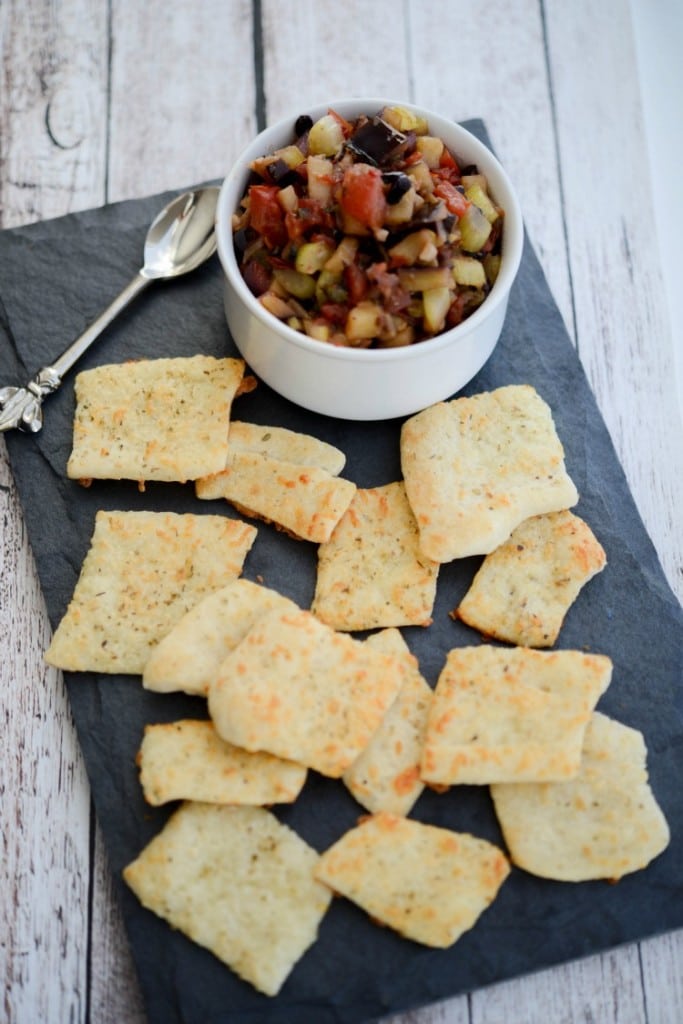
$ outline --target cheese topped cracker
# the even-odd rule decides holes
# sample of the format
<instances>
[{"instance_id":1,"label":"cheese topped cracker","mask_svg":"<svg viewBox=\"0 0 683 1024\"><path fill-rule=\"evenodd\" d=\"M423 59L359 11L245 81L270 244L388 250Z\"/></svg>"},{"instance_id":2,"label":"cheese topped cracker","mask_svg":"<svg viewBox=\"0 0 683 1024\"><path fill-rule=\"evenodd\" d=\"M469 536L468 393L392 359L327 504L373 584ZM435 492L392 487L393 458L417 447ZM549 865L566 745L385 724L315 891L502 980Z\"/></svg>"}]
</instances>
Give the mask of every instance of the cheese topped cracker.
<instances>
[{"instance_id":1,"label":"cheese topped cracker","mask_svg":"<svg viewBox=\"0 0 683 1024\"><path fill-rule=\"evenodd\" d=\"M406 677L400 691L366 748L344 773L343 781L356 800L370 812L386 811L398 815L408 815L425 787L420 775L421 754L433 692L419 670L417 660L412 654L398 629L390 628L369 636L365 643L369 646L402 659L406 667Z\"/></svg>"},{"instance_id":2,"label":"cheese topped cracker","mask_svg":"<svg viewBox=\"0 0 683 1024\"><path fill-rule=\"evenodd\" d=\"M555 780L573 777L579 770L584 732L596 703L610 682L612 667L610 658L573 651L542 652L520 647L511 650L484 645L451 650L437 683L428 723L422 759L422 778L428 782L442 784L484 784L496 782Z\"/></svg>"},{"instance_id":3,"label":"cheese topped cracker","mask_svg":"<svg viewBox=\"0 0 683 1024\"><path fill-rule=\"evenodd\" d=\"M507 539L515 527L530 516L570 508L578 501L577 491L565 468L563 449L555 430L551 410L530 385L511 385L493 391L436 404L405 421L401 433L401 461L407 494L418 524L422 553L439 562L491 552Z\"/></svg>"},{"instance_id":4,"label":"cheese topped cracker","mask_svg":"<svg viewBox=\"0 0 683 1024\"><path fill-rule=\"evenodd\" d=\"M294 801L303 787L307 773L304 767L266 753L250 753L234 746L219 738L211 721L185 719L168 723L146 725L137 760L145 799L154 806L175 800L192 800L211 803L261 805Z\"/></svg>"},{"instance_id":5,"label":"cheese topped cracker","mask_svg":"<svg viewBox=\"0 0 683 1024\"><path fill-rule=\"evenodd\" d=\"M603 569L606 563L605 552L586 523L571 512L567 510L531 517L515 529L508 540L485 558L468 591L453 615L487 636L515 644L540 648L552 646L556 641L566 614L584 584Z\"/></svg>"},{"instance_id":6,"label":"cheese topped cracker","mask_svg":"<svg viewBox=\"0 0 683 1024\"><path fill-rule=\"evenodd\" d=\"M475 924L480 915L494 900L510 869L506 857L496 846L482 839L401 817L383 813L365 819L322 854L315 870L315 877L363 908L372 918L392 928L407 938L431 947L448 948Z\"/></svg>"},{"instance_id":7,"label":"cheese topped cracker","mask_svg":"<svg viewBox=\"0 0 683 1024\"><path fill-rule=\"evenodd\" d=\"M266 750L281 757L302 763L328 776L339 777L368 743L404 682L405 668L402 661L333 630L306 611L287 613L274 611L259 619L234 651L226 657L208 693L209 712L220 736L247 750Z\"/></svg>"},{"instance_id":8,"label":"cheese topped cracker","mask_svg":"<svg viewBox=\"0 0 683 1024\"><path fill-rule=\"evenodd\" d=\"M495 809L513 862L532 874L561 881L576 882L594 879L616 879L645 867L668 846L670 839L669 827L649 785L646 764L647 751L642 733L595 711L586 730L580 770L575 778L565 782L498 784L490 787Z\"/></svg>"},{"instance_id":9,"label":"cheese topped cracker","mask_svg":"<svg viewBox=\"0 0 683 1024\"><path fill-rule=\"evenodd\" d=\"M46 656L47 663L66 670L141 674L154 647L196 602L238 576L257 533L253 526L224 517L188 514L100 510L96 515L94 532L70 604L56 630Z\"/></svg>"},{"instance_id":10,"label":"cheese topped cracker","mask_svg":"<svg viewBox=\"0 0 683 1024\"><path fill-rule=\"evenodd\" d=\"M316 588L311 610L323 621L338 630L357 630L408 625L429 626L434 603L439 565L420 552L417 524L406 497L404 485L401 481L370 489L359 489L327 542L319 547Z\"/></svg>"},{"instance_id":11,"label":"cheese topped cracker","mask_svg":"<svg viewBox=\"0 0 683 1024\"><path fill-rule=\"evenodd\" d=\"M243 379L245 364L242 360L198 355L187 358L166 358L100 366L77 374L75 382L76 404L72 450L67 466L68 477L75 479L128 479L142 481L187 481L224 468L228 447L228 431L232 402Z\"/></svg>"},{"instance_id":12,"label":"cheese topped cracker","mask_svg":"<svg viewBox=\"0 0 683 1024\"><path fill-rule=\"evenodd\" d=\"M146 689L162 692L180 691L205 696L223 660L237 645L260 616L275 608L292 611L297 609L296 604L276 591L240 577L204 598L189 610L157 644L145 665L143 675L143 685Z\"/></svg>"},{"instance_id":13,"label":"cheese topped cracker","mask_svg":"<svg viewBox=\"0 0 683 1024\"><path fill-rule=\"evenodd\" d=\"M275 427L236 422L230 428L228 455L222 471L197 481L195 486L197 498L209 500L224 498L245 514L271 522L296 537L318 543L327 541L336 525L348 506L356 490L355 484L338 476L346 460L341 451L311 436Z\"/></svg>"},{"instance_id":14,"label":"cheese topped cracker","mask_svg":"<svg viewBox=\"0 0 683 1024\"><path fill-rule=\"evenodd\" d=\"M124 869L123 878L143 905L210 951L246 981L268 996L276 995L295 965L316 939L319 926L332 898L328 888L312 877L319 858L317 852L266 809L258 807L230 807L191 802L181 806L135 860Z\"/></svg>"}]
</instances>

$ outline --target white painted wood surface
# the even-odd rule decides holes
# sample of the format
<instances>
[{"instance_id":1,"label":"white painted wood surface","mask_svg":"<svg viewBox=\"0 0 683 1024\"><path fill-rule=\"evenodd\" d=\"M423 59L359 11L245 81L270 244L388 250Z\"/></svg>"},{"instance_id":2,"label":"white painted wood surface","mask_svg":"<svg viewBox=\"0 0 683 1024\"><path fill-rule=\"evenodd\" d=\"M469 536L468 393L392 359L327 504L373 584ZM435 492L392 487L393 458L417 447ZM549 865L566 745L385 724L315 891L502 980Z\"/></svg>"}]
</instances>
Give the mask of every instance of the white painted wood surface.
<instances>
[{"instance_id":1,"label":"white painted wood surface","mask_svg":"<svg viewBox=\"0 0 683 1024\"><path fill-rule=\"evenodd\" d=\"M662 290L662 268L655 233L642 110L628 0L497 0L485 5L437 0L260 0L147 0L0 0L0 226L6 227L221 176L260 123L337 95L401 96L458 119L481 115L519 190L528 230L598 399L635 497L671 585L683 596L683 444L672 334ZM0 860L0 976L3 1022L137 1023L145 1019L103 849L61 678L41 662L49 629L2 440L0 444L1 559L0 564L0 698L4 728L0 770L2 853ZM670 1024L683 1019L683 932L677 932L397 1017L392 1024L580 1024ZM262 14L254 36L253 10Z\"/></svg>"}]
</instances>

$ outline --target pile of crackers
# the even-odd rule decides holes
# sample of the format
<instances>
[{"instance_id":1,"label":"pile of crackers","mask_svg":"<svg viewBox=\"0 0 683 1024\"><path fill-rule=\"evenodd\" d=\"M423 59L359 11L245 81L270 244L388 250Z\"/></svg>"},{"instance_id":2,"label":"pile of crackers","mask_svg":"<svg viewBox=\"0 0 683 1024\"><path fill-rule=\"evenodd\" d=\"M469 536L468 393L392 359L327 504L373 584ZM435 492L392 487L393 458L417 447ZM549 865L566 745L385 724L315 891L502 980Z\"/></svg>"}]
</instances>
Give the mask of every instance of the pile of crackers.
<instances>
[{"instance_id":1,"label":"pile of crackers","mask_svg":"<svg viewBox=\"0 0 683 1024\"><path fill-rule=\"evenodd\" d=\"M100 511L73 596L45 657L64 670L141 675L143 687L161 693L181 691L206 700L206 717L146 725L137 756L142 791L150 805L180 802L164 828L123 872L142 904L204 946L263 994L276 995L317 934L334 894L345 897L410 941L441 948L454 944L493 902L513 866L544 878L573 882L618 878L648 865L669 843L669 828L648 784L643 735L595 710L613 675L608 656L555 647L567 612L585 586L606 564L605 552L587 523L570 511L579 501L549 407L531 386L517 385L437 404L404 421L400 438L402 479L366 490L343 478L344 452L310 435L233 419L233 399L253 386L242 360L198 356L101 367L79 374L69 477L90 484L98 480L187 482L200 500L228 502L213 514ZM431 625L440 565L469 556L484 556L467 592L450 614L472 628L473 644L449 650L434 689L425 680L400 628ZM267 522L318 549L317 581L310 609L241 574L258 532L255 522ZM315 851L270 808L298 800L310 771L341 781L359 804L359 823L324 851ZM409 816L426 785L444 794L459 785L488 786L506 849L477 836L427 824Z\"/></svg>"}]
</instances>

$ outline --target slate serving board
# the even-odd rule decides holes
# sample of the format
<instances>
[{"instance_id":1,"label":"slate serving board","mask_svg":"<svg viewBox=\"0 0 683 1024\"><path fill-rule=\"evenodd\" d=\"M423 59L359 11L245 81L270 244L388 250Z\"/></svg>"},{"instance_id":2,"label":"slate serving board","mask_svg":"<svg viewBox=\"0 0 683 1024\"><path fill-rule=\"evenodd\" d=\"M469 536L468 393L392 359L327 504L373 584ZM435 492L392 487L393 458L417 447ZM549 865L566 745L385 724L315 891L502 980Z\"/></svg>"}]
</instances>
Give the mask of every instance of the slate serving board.
<instances>
[{"instance_id":1,"label":"slate serving board","mask_svg":"<svg viewBox=\"0 0 683 1024\"><path fill-rule=\"evenodd\" d=\"M607 432L534 252L527 242L502 338L491 359L463 393L474 393L513 383L531 383L550 405L581 500L576 510L591 526L608 553L608 568L585 587L566 619L557 646L608 654L614 661L614 679L598 708L643 732L648 747L651 784L671 827L670 848L646 869L612 885L602 881L575 885L540 880L516 868L478 924L448 951L429 950L373 925L363 912L341 899L334 901L318 937L274 1000L260 995L217 960L142 908L121 880L121 870L161 828L171 809L151 809L143 802L134 761L145 723L207 713L204 702L194 697L145 693L138 677L66 674L68 691L150 1021L154 1024L358 1024L683 925L683 613L666 581L631 496ZM77 336L137 271L148 224L169 194L105 207L0 233L0 384L22 384ZM96 482L87 490L65 477L74 404L73 375L45 405L45 427L40 435L7 434L7 445L51 622L56 627L66 608L87 550L97 508L236 513L227 504L195 501L191 485L151 485L141 494L134 483ZM216 258L193 275L169 285L155 285L107 331L76 369L141 357L237 354L222 315L222 274ZM399 479L399 421L363 424L325 418L295 407L263 385L235 402L235 417L307 431L343 448L348 460L344 475L364 487ZM467 559L442 567L432 627L402 631L432 686L450 647L481 642L476 633L447 616L466 590L481 559ZM315 586L316 548L261 524L243 575L263 580L308 608ZM340 783L312 773L298 802L275 813L321 852L355 822L362 811ZM460 787L442 795L425 792L412 813L418 820L466 831L503 844L486 788ZM466 125L488 143L482 122Z\"/></svg>"}]
</instances>

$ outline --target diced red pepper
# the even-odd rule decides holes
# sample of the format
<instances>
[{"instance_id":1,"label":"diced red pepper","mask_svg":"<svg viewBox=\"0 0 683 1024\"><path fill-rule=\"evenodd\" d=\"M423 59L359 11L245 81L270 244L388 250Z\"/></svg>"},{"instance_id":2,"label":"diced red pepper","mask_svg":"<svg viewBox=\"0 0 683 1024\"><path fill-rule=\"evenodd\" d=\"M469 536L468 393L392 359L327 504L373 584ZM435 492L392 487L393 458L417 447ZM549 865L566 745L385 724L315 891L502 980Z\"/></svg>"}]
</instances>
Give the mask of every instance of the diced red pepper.
<instances>
[{"instance_id":1,"label":"diced red pepper","mask_svg":"<svg viewBox=\"0 0 683 1024\"><path fill-rule=\"evenodd\" d=\"M348 291L351 304L354 305L361 301L366 297L368 290L368 280L364 271L355 263L351 263L345 267L343 273L344 283Z\"/></svg>"},{"instance_id":2,"label":"diced red pepper","mask_svg":"<svg viewBox=\"0 0 683 1024\"><path fill-rule=\"evenodd\" d=\"M437 174L433 174L435 181L434 194L439 198L443 199L449 211L459 217L463 215L470 205L470 201L449 181L442 178Z\"/></svg>"},{"instance_id":3,"label":"diced red pepper","mask_svg":"<svg viewBox=\"0 0 683 1024\"><path fill-rule=\"evenodd\" d=\"M285 224L289 240L298 241L305 236L309 236L313 233L317 233L320 237L320 232L329 234L334 228L334 220L331 214L316 200L306 197L300 197L296 212L287 212L285 216Z\"/></svg>"},{"instance_id":4,"label":"diced red pepper","mask_svg":"<svg viewBox=\"0 0 683 1024\"><path fill-rule=\"evenodd\" d=\"M271 273L265 265L257 260L253 259L244 265L242 272L247 285L254 295L258 296L264 293L270 287L271 279Z\"/></svg>"},{"instance_id":5,"label":"diced red pepper","mask_svg":"<svg viewBox=\"0 0 683 1024\"><path fill-rule=\"evenodd\" d=\"M383 223L386 207L386 201L380 169L367 164L358 163L350 166L345 170L342 184L341 207L349 216L372 229L380 228Z\"/></svg>"},{"instance_id":6,"label":"diced red pepper","mask_svg":"<svg viewBox=\"0 0 683 1024\"><path fill-rule=\"evenodd\" d=\"M341 325L345 324L349 310L347 305L341 303L325 302L320 306L320 311L324 318L329 322L336 325Z\"/></svg>"},{"instance_id":7,"label":"diced red pepper","mask_svg":"<svg viewBox=\"0 0 683 1024\"><path fill-rule=\"evenodd\" d=\"M265 185L254 185L249 188L249 222L251 227L261 235L269 248L277 248L286 244L288 235L285 226L284 212L277 198L279 190L277 186Z\"/></svg>"},{"instance_id":8,"label":"diced red pepper","mask_svg":"<svg viewBox=\"0 0 683 1024\"><path fill-rule=\"evenodd\" d=\"M439 162L440 168L444 168L450 171L456 171L460 177L460 169L453 155L448 148L444 146Z\"/></svg>"},{"instance_id":9,"label":"diced red pepper","mask_svg":"<svg viewBox=\"0 0 683 1024\"><path fill-rule=\"evenodd\" d=\"M340 124L344 137L348 138L351 134L353 130L353 124L341 116L338 112L331 108L329 108L327 113L331 116Z\"/></svg>"}]
</instances>

